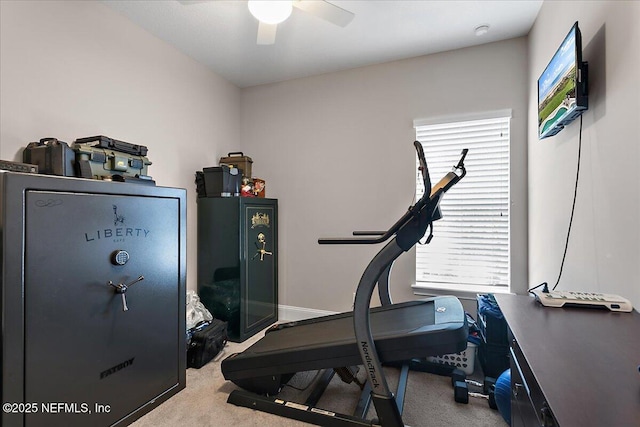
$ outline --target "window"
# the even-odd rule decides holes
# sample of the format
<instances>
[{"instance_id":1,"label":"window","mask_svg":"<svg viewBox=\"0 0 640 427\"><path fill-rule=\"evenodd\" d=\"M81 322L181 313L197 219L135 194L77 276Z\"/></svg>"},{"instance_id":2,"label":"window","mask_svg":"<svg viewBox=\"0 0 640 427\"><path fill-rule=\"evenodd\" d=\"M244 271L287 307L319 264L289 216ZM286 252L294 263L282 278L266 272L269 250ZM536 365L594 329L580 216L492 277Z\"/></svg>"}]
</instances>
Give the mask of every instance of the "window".
<instances>
[{"instance_id":1,"label":"window","mask_svg":"<svg viewBox=\"0 0 640 427\"><path fill-rule=\"evenodd\" d=\"M456 164L464 147L469 149L465 162L467 175L447 193L441 201L442 219L434 222L433 227L434 238L430 243L416 246L416 284L412 287L418 292L422 289L443 289L449 291L492 292L509 291L509 165L510 126L511 110L452 120L415 121L416 138L423 146L433 185ZM416 175L416 196L420 198L425 191L418 171Z\"/></svg>"}]
</instances>

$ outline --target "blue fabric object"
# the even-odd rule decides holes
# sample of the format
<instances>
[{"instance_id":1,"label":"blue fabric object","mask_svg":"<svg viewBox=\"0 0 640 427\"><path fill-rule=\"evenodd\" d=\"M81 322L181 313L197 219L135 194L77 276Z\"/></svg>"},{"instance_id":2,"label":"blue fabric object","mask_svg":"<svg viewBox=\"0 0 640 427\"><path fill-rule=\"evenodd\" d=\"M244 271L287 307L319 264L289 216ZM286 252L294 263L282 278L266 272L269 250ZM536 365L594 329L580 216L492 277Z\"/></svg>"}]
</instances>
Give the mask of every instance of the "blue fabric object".
<instances>
[{"instance_id":1,"label":"blue fabric object","mask_svg":"<svg viewBox=\"0 0 640 427\"><path fill-rule=\"evenodd\" d=\"M510 369L507 369L499 376L495 384L495 389L494 393L496 405L500 414L509 426L511 425L511 374Z\"/></svg>"},{"instance_id":2,"label":"blue fabric object","mask_svg":"<svg viewBox=\"0 0 640 427\"><path fill-rule=\"evenodd\" d=\"M479 295L477 299L478 305L478 313L484 315L484 316L488 315L495 318L499 319L503 319L503 315L492 293L485 295Z\"/></svg>"}]
</instances>

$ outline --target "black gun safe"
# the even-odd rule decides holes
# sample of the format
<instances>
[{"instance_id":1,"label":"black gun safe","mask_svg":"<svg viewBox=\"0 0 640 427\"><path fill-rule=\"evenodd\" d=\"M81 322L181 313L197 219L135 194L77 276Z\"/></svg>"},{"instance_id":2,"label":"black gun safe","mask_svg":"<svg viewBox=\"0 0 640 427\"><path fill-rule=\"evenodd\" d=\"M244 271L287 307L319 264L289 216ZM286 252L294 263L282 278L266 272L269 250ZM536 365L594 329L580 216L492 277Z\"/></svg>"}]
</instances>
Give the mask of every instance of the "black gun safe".
<instances>
[{"instance_id":1,"label":"black gun safe","mask_svg":"<svg viewBox=\"0 0 640 427\"><path fill-rule=\"evenodd\" d=\"M0 226L2 234L2 399L3 405L2 426L100 426L127 425L185 387L186 369L185 307L186 249L186 191L181 189L28 174L0 172Z\"/></svg>"},{"instance_id":2,"label":"black gun safe","mask_svg":"<svg viewBox=\"0 0 640 427\"><path fill-rule=\"evenodd\" d=\"M202 197L197 199L198 210L198 293L203 304L215 317L227 321L229 339L238 342L243 341L278 320L277 256L278 246L277 211L277 199L233 197Z\"/></svg>"}]
</instances>

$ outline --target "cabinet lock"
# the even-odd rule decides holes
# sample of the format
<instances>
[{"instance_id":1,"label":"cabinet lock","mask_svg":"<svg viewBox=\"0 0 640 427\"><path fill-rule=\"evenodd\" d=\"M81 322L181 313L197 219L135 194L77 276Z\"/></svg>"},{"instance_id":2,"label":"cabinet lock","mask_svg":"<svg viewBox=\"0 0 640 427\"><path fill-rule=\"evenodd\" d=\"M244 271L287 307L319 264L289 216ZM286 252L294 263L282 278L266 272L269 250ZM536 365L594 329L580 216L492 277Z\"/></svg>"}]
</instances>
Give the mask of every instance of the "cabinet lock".
<instances>
[{"instance_id":1,"label":"cabinet lock","mask_svg":"<svg viewBox=\"0 0 640 427\"><path fill-rule=\"evenodd\" d=\"M263 233L259 233L257 237L257 242L255 243L257 250L257 252L252 259L256 259L259 255L260 261L264 261L264 256L267 255L273 255L272 252L267 251L266 248L266 237Z\"/></svg>"}]
</instances>

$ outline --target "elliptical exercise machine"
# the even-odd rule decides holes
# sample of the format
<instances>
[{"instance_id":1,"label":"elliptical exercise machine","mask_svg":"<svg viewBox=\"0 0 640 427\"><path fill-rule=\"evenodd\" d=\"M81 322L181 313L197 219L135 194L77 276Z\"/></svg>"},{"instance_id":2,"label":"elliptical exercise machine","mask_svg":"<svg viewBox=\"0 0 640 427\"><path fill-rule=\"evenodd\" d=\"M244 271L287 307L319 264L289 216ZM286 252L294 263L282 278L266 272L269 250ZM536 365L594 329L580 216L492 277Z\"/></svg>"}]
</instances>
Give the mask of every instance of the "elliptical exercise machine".
<instances>
[{"instance_id":1,"label":"elliptical exercise machine","mask_svg":"<svg viewBox=\"0 0 640 427\"><path fill-rule=\"evenodd\" d=\"M403 366L396 395L390 390L382 369L383 363L406 361L419 357L459 352L466 348L468 329L465 313L459 300L452 296L436 297L396 304L391 303L388 280L392 264L400 255L409 250L430 230L427 242L432 238L433 222L441 217L439 204L445 192L465 176L464 159L468 150L463 150L460 161L432 188L422 144L414 141L425 188L425 194L386 232L354 232L354 237L318 239L319 244L377 244L391 239L375 256L365 270L357 287L353 312L276 325L268 329L264 337L243 352L231 355L222 362L223 376L245 390L233 390L228 399L229 403L264 411L314 424L328 426L379 425L393 427L405 426L401 416L409 364ZM343 376L348 367L363 365L367 375L367 381L354 415L344 415L314 407L334 373L323 375L324 385L302 404L273 397L296 372L326 368ZM382 306L370 310L371 298L377 284ZM370 402L374 403L378 420L364 420ZM327 337L327 331L332 331L332 336Z\"/></svg>"}]
</instances>

